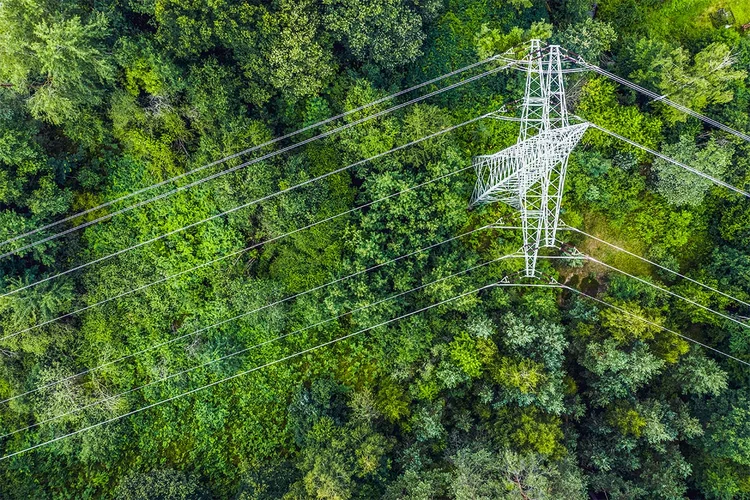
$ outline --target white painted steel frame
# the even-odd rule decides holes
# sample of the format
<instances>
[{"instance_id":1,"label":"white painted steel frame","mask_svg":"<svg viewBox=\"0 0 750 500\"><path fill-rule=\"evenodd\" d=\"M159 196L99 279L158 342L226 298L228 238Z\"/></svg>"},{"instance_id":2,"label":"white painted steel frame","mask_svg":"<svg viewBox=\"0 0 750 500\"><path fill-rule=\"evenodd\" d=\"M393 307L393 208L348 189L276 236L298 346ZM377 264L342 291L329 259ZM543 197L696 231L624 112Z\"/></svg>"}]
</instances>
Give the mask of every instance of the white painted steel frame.
<instances>
[{"instance_id":1,"label":"white painted steel frame","mask_svg":"<svg viewBox=\"0 0 750 500\"><path fill-rule=\"evenodd\" d=\"M521 214L526 268L526 276L534 276L539 248L554 246L569 155L577 144L588 127L588 122L569 126L561 64L560 47L552 45L542 50L539 40L532 40L524 65L526 69L526 85L521 114L519 136L516 144L494 154L474 157L473 163L477 176L477 181L471 201L472 206L486 203L503 202L519 210Z\"/></svg>"}]
</instances>

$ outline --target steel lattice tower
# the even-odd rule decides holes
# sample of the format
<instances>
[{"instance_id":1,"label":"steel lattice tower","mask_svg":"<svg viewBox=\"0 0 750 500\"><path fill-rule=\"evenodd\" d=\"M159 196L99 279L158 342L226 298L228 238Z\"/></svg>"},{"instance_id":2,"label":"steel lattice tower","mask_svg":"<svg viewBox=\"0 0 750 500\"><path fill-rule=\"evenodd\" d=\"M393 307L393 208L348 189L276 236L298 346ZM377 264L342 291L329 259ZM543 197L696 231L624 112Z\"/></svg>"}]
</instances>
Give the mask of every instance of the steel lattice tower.
<instances>
[{"instance_id":1,"label":"steel lattice tower","mask_svg":"<svg viewBox=\"0 0 750 500\"><path fill-rule=\"evenodd\" d=\"M526 276L534 276L539 248L554 246L567 165L568 157L588 127L587 123L569 125L566 106L561 64L560 46L552 45L542 49L539 40L532 40L528 54L520 64L526 73L526 85L522 108L520 132L516 144L494 154L475 157L472 161L478 178L471 201L471 206L500 201L519 209L521 215L526 269Z\"/></svg>"}]
</instances>

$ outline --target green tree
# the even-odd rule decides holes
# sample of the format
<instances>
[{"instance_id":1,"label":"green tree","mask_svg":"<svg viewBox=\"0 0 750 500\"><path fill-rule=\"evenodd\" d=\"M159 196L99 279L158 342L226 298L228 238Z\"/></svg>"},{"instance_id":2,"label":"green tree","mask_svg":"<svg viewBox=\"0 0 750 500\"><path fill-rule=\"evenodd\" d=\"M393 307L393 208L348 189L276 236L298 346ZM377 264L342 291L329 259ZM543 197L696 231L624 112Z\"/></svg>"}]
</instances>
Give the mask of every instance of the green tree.
<instances>
[{"instance_id":1,"label":"green tree","mask_svg":"<svg viewBox=\"0 0 750 500\"><path fill-rule=\"evenodd\" d=\"M71 172L75 156L60 155L60 159L49 156L37 139L41 131L40 123L29 117L20 98L16 95L8 92L2 92L0 96L0 240L5 240L39 226L53 218L65 213L73 203L73 192L65 187L64 180ZM22 251L22 256L30 256L48 265L52 260L52 253L40 246ZM21 239L12 244L17 247L28 243L29 239ZM56 241L46 246L54 248L60 246ZM2 266L10 265L7 261Z\"/></svg>"},{"instance_id":2,"label":"green tree","mask_svg":"<svg viewBox=\"0 0 750 500\"><path fill-rule=\"evenodd\" d=\"M170 469L163 469L145 473L134 473L123 478L117 486L114 492L114 497L126 500L196 500L209 497L196 477L182 472Z\"/></svg>"},{"instance_id":3,"label":"green tree","mask_svg":"<svg viewBox=\"0 0 750 500\"><path fill-rule=\"evenodd\" d=\"M312 2L292 2L288 0L276 0L265 5L256 5L223 0L216 2L195 1L158 0L154 13L158 26L157 37L178 57L195 56L217 48L228 48L247 79L247 89L242 92L243 97L253 104L262 105L278 92L292 100L315 94L323 87L334 71L329 45L321 34L321 16Z\"/></svg>"},{"instance_id":4,"label":"green tree","mask_svg":"<svg viewBox=\"0 0 750 500\"><path fill-rule=\"evenodd\" d=\"M596 64L603 53L609 50L617 38L617 34L612 24L595 20L591 18L587 17L582 21L571 25L554 37L554 41L563 47L572 51L583 57L583 59L592 64Z\"/></svg>"},{"instance_id":5,"label":"green tree","mask_svg":"<svg viewBox=\"0 0 750 500\"><path fill-rule=\"evenodd\" d=\"M635 81L658 91L672 100L699 112L703 111L708 105L726 103L733 99L734 94L730 87L733 82L744 79L747 75L745 71L733 68L737 62L726 44L719 42L710 43L692 58L689 52L682 47L672 48L664 41L652 38L641 38L635 46L633 58L637 68L630 76ZM689 116L671 107L662 106L663 112L669 122L685 121Z\"/></svg>"},{"instance_id":6,"label":"green tree","mask_svg":"<svg viewBox=\"0 0 750 500\"><path fill-rule=\"evenodd\" d=\"M252 53L248 53L243 65L249 77L266 79L277 90L293 99L314 95L323 87L335 70L329 48L320 41L321 18L315 8L314 2L310 1L277 0L274 12L263 15L257 28L260 36L258 45Z\"/></svg>"},{"instance_id":7,"label":"green tree","mask_svg":"<svg viewBox=\"0 0 750 500\"><path fill-rule=\"evenodd\" d=\"M624 106L619 103L615 91L615 85L601 78L593 78L585 84L576 112L584 119L620 134L640 144L654 148L660 141L662 125L661 121L642 112L635 106ZM583 138L584 143L590 143L610 151L615 150L621 151L628 148L623 143L614 138L594 130ZM639 158L646 158L645 153L639 150L634 150Z\"/></svg>"},{"instance_id":8,"label":"green tree","mask_svg":"<svg viewBox=\"0 0 750 500\"><path fill-rule=\"evenodd\" d=\"M357 60L364 62L371 61L385 69L392 69L410 62L421 54L420 49L425 36L422 30L422 19L404 0L376 0L364 2L360 0L325 0L326 11L325 16L325 25L335 38L343 43Z\"/></svg>"},{"instance_id":9,"label":"green tree","mask_svg":"<svg viewBox=\"0 0 750 500\"><path fill-rule=\"evenodd\" d=\"M504 52L511 48L515 48L518 52L524 48L519 46L528 40L535 39L546 40L551 37L553 28L550 24L543 21L533 22L527 30L516 26L510 29L507 33L499 28L490 28L488 24L483 24L480 30L475 36L475 42L477 55L482 59L484 59Z\"/></svg>"},{"instance_id":10,"label":"green tree","mask_svg":"<svg viewBox=\"0 0 750 500\"><path fill-rule=\"evenodd\" d=\"M508 449L495 452L483 447L461 449L449 459L455 465L450 483L451 497L457 500L482 499L514 499L518 498L541 499L563 498L580 499L585 498L585 480L575 465L566 460L555 462L536 454L520 454Z\"/></svg>"},{"instance_id":11,"label":"green tree","mask_svg":"<svg viewBox=\"0 0 750 500\"><path fill-rule=\"evenodd\" d=\"M305 436L298 467L302 474L301 480L290 488L291 496L303 494L311 498L344 499L366 495L367 490L374 493L390 467L387 455L393 443L373 429L374 420L379 416L371 396L364 392L354 394L350 400L351 418L346 422L339 420L338 424L329 416L320 416L308 415L307 420L314 422ZM329 395L320 394L315 399L329 399Z\"/></svg>"},{"instance_id":12,"label":"green tree","mask_svg":"<svg viewBox=\"0 0 750 500\"><path fill-rule=\"evenodd\" d=\"M644 344L635 344L632 349L623 350L614 339L607 339L601 342L589 342L585 348L585 356L580 362L596 377L589 380L590 396L596 406L605 406L611 403L614 399L625 397L633 394L660 373L664 365L664 361L654 356Z\"/></svg>"},{"instance_id":13,"label":"green tree","mask_svg":"<svg viewBox=\"0 0 750 500\"><path fill-rule=\"evenodd\" d=\"M701 204L713 184L710 180L706 179L664 160L657 158L652 166L656 176L656 190L671 204L677 206L696 206ZM676 160L715 178L722 179L731 163L734 151L731 145L720 143L713 138L700 150L691 136L681 135L678 143L663 146L662 152Z\"/></svg>"},{"instance_id":14,"label":"green tree","mask_svg":"<svg viewBox=\"0 0 750 500\"><path fill-rule=\"evenodd\" d=\"M104 92L114 80L115 67L105 48L105 41L109 34L109 21L103 13L94 11L84 19L77 15L60 16L59 11L66 11L56 2L32 4L18 0L10 0L0 5L0 23L4 27L0 36L0 78L13 84L15 91L27 97L28 108L35 117L56 125L64 125L74 138L92 140L101 134L101 123L95 117L94 110L104 102Z\"/></svg>"}]
</instances>

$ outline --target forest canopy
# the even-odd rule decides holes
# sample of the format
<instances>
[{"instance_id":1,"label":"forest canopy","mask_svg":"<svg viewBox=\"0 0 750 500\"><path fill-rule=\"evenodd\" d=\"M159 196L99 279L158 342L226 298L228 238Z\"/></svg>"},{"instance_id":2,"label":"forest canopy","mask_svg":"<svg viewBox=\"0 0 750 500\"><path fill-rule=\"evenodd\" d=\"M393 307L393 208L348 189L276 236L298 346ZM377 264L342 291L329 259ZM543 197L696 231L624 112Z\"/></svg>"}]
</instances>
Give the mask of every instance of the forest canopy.
<instances>
[{"instance_id":1,"label":"forest canopy","mask_svg":"<svg viewBox=\"0 0 750 500\"><path fill-rule=\"evenodd\" d=\"M750 144L737 134L750 134L750 8L743 0L299 0L1 0L0 7L0 487L1 498L242 499L298 498L605 499L750 498L750 200L736 191L750 191ZM519 124L486 116L494 112L515 114L524 95L525 75L488 58L527 46L531 38L554 45L740 132L734 135L592 71L565 74L567 107L574 114L737 188L735 192L592 128L570 156L561 213L560 252L541 252L538 280L523 279L518 210L499 202L468 209L476 179L471 157L492 154L517 142Z\"/></svg>"}]
</instances>

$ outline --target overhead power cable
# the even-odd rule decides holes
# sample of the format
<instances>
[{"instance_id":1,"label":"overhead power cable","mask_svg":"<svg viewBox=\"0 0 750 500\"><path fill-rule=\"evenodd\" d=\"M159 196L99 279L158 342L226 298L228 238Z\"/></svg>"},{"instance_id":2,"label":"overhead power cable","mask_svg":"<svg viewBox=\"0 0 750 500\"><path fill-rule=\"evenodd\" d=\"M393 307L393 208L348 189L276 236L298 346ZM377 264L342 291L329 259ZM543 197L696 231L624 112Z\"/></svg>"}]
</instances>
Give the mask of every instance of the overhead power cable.
<instances>
[{"instance_id":1,"label":"overhead power cable","mask_svg":"<svg viewBox=\"0 0 750 500\"><path fill-rule=\"evenodd\" d=\"M11 238L0 243L0 247L23 238L40 232L91 213L113 205L170 183L175 182L204 170L277 143L351 115L406 94L485 64L497 59L499 56L493 56L466 66L378 99L363 105L304 127L292 132L275 138L258 145L251 147L178 175L137 190L96 206L76 213L59 220Z\"/></svg>"},{"instance_id":2,"label":"overhead power cable","mask_svg":"<svg viewBox=\"0 0 750 500\"><path fill-rule=\"evenodd\" d=\"M651 100L648 104L659 102L665 98L675 94L680 91L688 87L694 86L698 82L698 78L692 78L686 82L682 84L676 89L671 92L672 93L662 94L657 98ZM706 76L711 75L717 71L727 66L723 60L720 64L716 65L712 65L710 69L706 74ZM673 70L678 67L674 62L670 62L668 70ZM662 65L661 73L665 73L665 69Z\"/></svg>"},{"instance_id":3,"label":"overhead power cable","mask_svg":"<svg viewBox=\"0 0 750 500\"><path fill-rule=\"evenodd\" d=\"M400 261L461 238L489 228L496 229L503 229L503 226L487 225L463 233L375 265L366 268L298 293L293 294L246 312L241 313L229 318L150 346L106 362L91 368L84 369L75 374L41 385L24 392L2 400L0 403L5 403L60 384L83 376L142 354L196 335L225 324L282 304L352 278ZM512 230L516 227L505 227Z\"/></svg>"},{"instance_id":4,"label":"overhead power cable","mask_svg":"<svg viewBox=\"0 0 750 500\"><path fill-rule=\"evenodd\" d=\"M59 441L125 418L155 407L196 393L242 376L309 353L366 332L376 329L454 301L490 288L506 286L531 287L546 288L559 287L559 285L498 283L493 283L452 297L371 326L325 342L320 343L314 346L232 375L141 407L117 416L87 426L82 428L2 456L0 461Z\"/></svg>"},{"instance_id":5,"label":"overhead power cable","mask_svg":"<svg viewBox=\"0 0 750 500\"><path fill-rule=\"evenodd\" d=\"M662 102L668 105L700 120L712 126L742 139L746 141L750 142L750 136L742 132L732 128L669 99L664 95L659 94L595 65L586 62L579 58L577 59L568 57L569 59L595 72L613 80L655 100Z\"/></svg>"},{"instance_id":6,"label":"overhead power cable","mask_svg":"<svg viewBox=\"0 0 750 500\"><path fill-rule=\"evenodd\" d=\"M652 326L656 327L673 334L685 340L745 365L750 366L750 363L718 349L673 330L635 314L625 309L600 299L575 288L562 284L561 287L588 298L600 304L618 311Z\"/></svg>"},{"instance_id":7,"label":"overhead power cable","mask_svg":"<svg viewBox=\"0 0 750 500\"><path fill-rule=\"evenodd\" d=\"M1 294L0 297L7 297L46 282L83 269L92 265L100 263L130 251L144 246L218 218L223 217L237 211L268 200L339 173L343 172L422 142L439 136L488 117L492 113L487 113L452 126L402 145L326 173L262 197L181 227L93 260L12 290Z\"/></svg>"},{"instance_id":8,"label":"overhead power cable","mask_svg":"<svg viewBox=\"0 0 750 500\"><path fill-rule=\"evenodd\" d=\"M584 254L584 258L598 264L622 274L654 288L693 305L713 314L733 322L746 328L750 328L750 325L744 322L738 320L728 315L701 304L689 298L665 288L659 286L653 283L618 268L605 263L590 256Z\"/></svg>"},{"instance_id":9,"label":"overhead power cable","mask_svg":"<svg viewBox=\"0 0 750 500\"><path fill-rule=\"evenodd\" d=\"M750 328L750 324L745 323L730 316L701 304L689 298L671 291L618 268L605 263L586 254L581 253L579 257L595 263L629 277L674 297L682 300L704 310L718 316L738 324L746 328ZM570 259L576 257L560 256L539 256L540 259Z\"/></svg>"},{"instance_id":10,"label":"overhead power cable","mask_svg":"<svg viewBox=\"0 0 750 500\"><path fill-rule=\"evenodd\" d=\"M0 337L0 341L8 339L27 332L32 331L55 322L81 313L112 301L149 288L152 286L166 282L172 279L212 265L230 258L235 257L247 252L311 228L364 209L373 205L415 190L473 168L472 166L467 166L389 195L369 202L290 231L264 240L243 248L172 274L166 276L80 308L37 324Z\"/></svg>"},{"instance_id":11,"label":"overhead power cable","mask_svg":"<svg viewBox=\"0 0 750 500\"><path fill-rule=\"evenodd\" d=\"M649 320L618 306L602 300L596 297L564 284L562 284L553 279L552 282L558 287L569 290L578 294L583 295L603 305L617 310L652 326L656 327L673 334L681 338L745 365L750 366L750 363L718 349L680 333L655 322ZM564 256L547 256L541 255L537 258L551 260L568 260L572 257ZM582 255L583 258L592 259L586 255Z\"/></svg>"},{"instance_id":12,"label":"overhead power cable","mask_svg":"<svg viewBox=\"0 0 750 500\"><path fill-rule=\"evenodd\" d=\"M656 267L704 288L746 306L750 307L750 303L744 301L738 298L721 291L709 285L703 283L655 262L629 251L612 243L606 241L584 231L561 222L560 230L572 231L578 233L610 247Z\"/></svg>"},{"instance_id":13,"label":"overhead power cable","mask_svg":"<svg viewBox=\"0 0 750 500\"><path fill-rule=\"evenodd\" d=\"M731 190L746 197L750 197L750 193L742 189L714 177L659 152L645 146L596 124L587 121L580 117L574 115L575 118L587 123L592 127L633 146L641 149L663 160L689 171L706 179L713 183Z\"/></svg>"},{"instance_id":14,"label":"overhead power cable","mask_svg":"<svg viewBox=\"0 0 750 500\"><path fill-rule=\"evenodd\" d=\"M150 203L156 201L246 167L295 149L303 145L328 137L365 122L392 112L442 93L504 70L513 64L508 64L481 73L397 105L332 129L242 163L170 190L146 200L141 201L52 235L40 239L16 249L0 254L0 258L4 258L33 247L109 219Z\"/></svg>"},{"instance_id":15,"label":"overhead power cable","mask_svg":"<svg viewBox=\"0 0 750 500\"><path fill-rule=\"evenodd\" d=\"M203 363L179 371L127 390L95 401L13 431L0 435L0 439L53 422L65 417L122 397L135 392L214 364L240 355L280 340L338 320L342 318L393 300L423 289L435 284L445 281L508 258L523 258L519 253L502 256L434 280L424 284L365 305L358 307L303 328L240 349Z\"/></svg>"}]
</instances>

